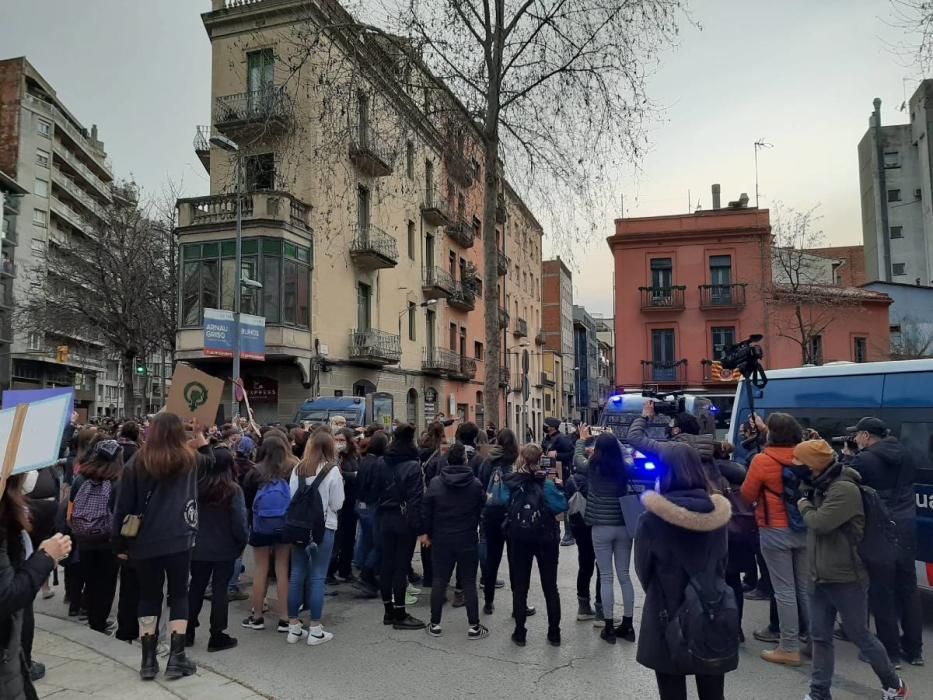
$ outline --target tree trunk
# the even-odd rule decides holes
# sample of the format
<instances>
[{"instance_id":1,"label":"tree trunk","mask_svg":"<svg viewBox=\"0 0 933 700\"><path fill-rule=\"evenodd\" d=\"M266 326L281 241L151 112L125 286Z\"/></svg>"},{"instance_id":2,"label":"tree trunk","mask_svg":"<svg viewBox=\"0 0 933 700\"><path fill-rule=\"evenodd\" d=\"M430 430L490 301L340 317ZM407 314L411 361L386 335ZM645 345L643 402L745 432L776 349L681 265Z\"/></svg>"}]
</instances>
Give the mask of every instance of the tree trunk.
<instances>
[{"instance_id":1,"label":"tree trunk","mask_svg":"<svg viewBox=\"0 0 933 700\"><path fill-rule=\"evenodd\" d=\"M485 259L484 270L485 334L486 345L485 358L484 416L487 423L493 423L497 429L502 427L500 423L500 402L499 373L501 362L501 354L498 311L499 304L498 285L498 249L496 241L496 214L498 175L498 134L486 137L485 150L483 232L483 243Z\"/></svg>"},{"instance_id":2,"label":"tree trunk","mask_svg":"<svg viewBox=\"0 0 933 700\"><path fill-rule=\"evenodd\" d=\"M124 395L124 404L123 411L124 417L131 418L135 417L134 377L133 368L133 361L134 355L128 355L124 354L121 359Z\"/></svg>"}]
</instances>

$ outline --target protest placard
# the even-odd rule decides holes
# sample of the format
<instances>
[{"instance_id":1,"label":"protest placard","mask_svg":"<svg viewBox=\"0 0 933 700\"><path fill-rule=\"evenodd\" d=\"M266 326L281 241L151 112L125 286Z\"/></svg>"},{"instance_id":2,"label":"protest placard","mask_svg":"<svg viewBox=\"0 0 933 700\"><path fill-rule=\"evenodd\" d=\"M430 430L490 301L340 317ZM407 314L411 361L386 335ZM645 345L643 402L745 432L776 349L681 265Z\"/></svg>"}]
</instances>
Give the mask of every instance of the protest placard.
<instances>
[{"instance_id":1,"label":"protest placard","mask_svg":"<svg viewBox=\"0 0 933 700\"><path fill-rule=\"evenodd\" d=\"M165 408L166 412L175 414L184 419L195 419L203 426L209 427L214 424L224 388L224 380L211 376L184 363L178 362L175 367Z\"/></svg>"}]
</instances>

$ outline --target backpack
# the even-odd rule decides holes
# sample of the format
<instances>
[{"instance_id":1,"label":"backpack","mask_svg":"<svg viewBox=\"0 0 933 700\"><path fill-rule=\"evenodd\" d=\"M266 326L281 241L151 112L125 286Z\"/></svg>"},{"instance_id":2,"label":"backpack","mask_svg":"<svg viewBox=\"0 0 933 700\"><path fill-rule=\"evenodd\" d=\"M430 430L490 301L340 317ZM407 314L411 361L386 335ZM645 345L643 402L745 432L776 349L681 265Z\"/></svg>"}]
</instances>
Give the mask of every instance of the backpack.
<instances>
[{"instance_id":1,"label":"backpack","mask_svg":"<svg viewBox=\"0 0 933 700\"><path fill-rule=\"evenodd\" d=\"M324 466L309 486L304 478L300 476L300 485L289 505L285 517L285 522L282 532L282 542L306 546L311 544L320 545L324 538L326 527L326 516L322 498L319 491L320 485L335 465L331 463Z\"/></svg>"},{"instance_id":2,"label":"backpack","mask_svg":"<svg viewBox=\"0 0 933 700\"><path fill-rule=\"evenodd\" d=\"M259 488L255 497L252 508L253 516L253 532L262 535L280 535L285 525L285 517L291 501L291 494L288 482L284 480L277 480L265 484Z\"/></svg>"},{"instance_id":3,"label":"backpack","mask_svg":"<svg viewBox=\"0 0 933 700\"><path fill-rule=\"evenodd\" d=\"M756 548L758 541L758 529L754 506L748 503L741 497L739 489L735 488L723 478L721 482L721 489L724 496L730 501L732 513L728 526L728 536L730 548L734 546L749 546Z\"/></svg>"},{"instance_id":4,"label":"backpack","mask_svg":"<svg viewBox=\"0 0 933 700\"><path fill-rule=\"evenodd\" d=\"M798 500L803 496L801 485L801 478L798 472L800 468L792 465L788 465L778 462L782 467L782 492L778 493L764 486L764 490L782 498L787 515L789 527L793 532L806 532L807 528L797 505ZM771 522L767 510L767 499L763 497L766 522Z\"/></svg>"},{"instance_id":5,"label":"backpack","mask_svg":"<svg viewBox=\"0 0 933 700\"><path fill-rule=\"evenodd\" d=\"M109 480L101 481L86 480L81 486L75 498L71 521L71 528L76 538L91 541L105 541L110 538L112 527L113 515L110 509L110 502L112 490L112 485Z\"/></svg>"},{"instance_id":6,"label":"backpack","mask_svg":"<svg viewBox=\"0 0 933 700\"><path fill-rule=\"evenodd\" d=\"M672 660L685 674L720 674L736 669L738 662L739 636L739 616L735 593L717 572L718 562L710 560L703 571L694 573L688 572L688 580L682 604L672 615L668 612L666 602L661 615L665 638Z\"/></svg>"},{"instance_id":7,"label":"backpack","mask_svg":"<svg viewBox=\"0 0 933 700\"><path fill-rule=\"evenodd\" d=\"M856 547L859 556L866 565L890 565L896 561L898 549L898 540L897 529L883 500L875 489L858 483L861 495L865 519L863 537Z\"/></svg>"},{"instance_id":8,"label":"backpack","mask_svg":"<svg viewBox=\"0 0 933 700\"><path fill-rule=\"evenodd\" d=\"M491 506L499 506L502 502L501 496L503 489L502 476L503 476L501 467L495 466L490 476L486 489L486 503Z\"/></svg>"},{"instance_id":9,"label":"backpack","mask_svg":"<svg viewBox=\"0 0 933 700\"><path fill-rule=\"evenodd\" d=\"M543 486L530 481L526 482L512 491L508 509L506 524L509 537L526 542L536 542L542 540L547 530L548 518L553 519L546 509Z\"/></svg>"}]
</instances>

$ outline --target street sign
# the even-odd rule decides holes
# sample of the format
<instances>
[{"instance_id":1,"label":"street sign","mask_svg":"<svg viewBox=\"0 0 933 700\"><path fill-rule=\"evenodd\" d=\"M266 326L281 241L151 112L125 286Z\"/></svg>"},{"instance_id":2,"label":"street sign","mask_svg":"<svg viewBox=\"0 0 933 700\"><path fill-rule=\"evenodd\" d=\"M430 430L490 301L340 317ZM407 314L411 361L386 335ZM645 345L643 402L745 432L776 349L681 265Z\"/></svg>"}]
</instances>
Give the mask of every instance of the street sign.
<instances>
[{"instance_id":1,"label":"street sign","mask_svg":"<svg viewBox=\"0 0 933 700\"><path fill-rule=\"evenodd\" d=\"M232 311L204 308L204 354L208 356L225 357L234 357L234 339L235 315ZM240 314L240 355L242 359L265 360L265 317L246 314Z\"/></svg>"},{"instance_id":2,"label":"street sign","mask_svg":"<svg viewBox=\"0 0 933 700\"><path fill-rule=\"evenodd\" d=\"M522 392L523 402L527 402L530 396L530 392L529 383L527 375L522 377Z\"/></svg>"},{"instance_id":3,"label":"street sign","mask_svg":"<svg viewBox=\"0 0 933 700\"><path fill-rule=\"evenodd\" d=\"M527 350L523 350L522 359L522 371L524 375L527 375L529 371L529 354Z\"/></svg>"}]
</instances>

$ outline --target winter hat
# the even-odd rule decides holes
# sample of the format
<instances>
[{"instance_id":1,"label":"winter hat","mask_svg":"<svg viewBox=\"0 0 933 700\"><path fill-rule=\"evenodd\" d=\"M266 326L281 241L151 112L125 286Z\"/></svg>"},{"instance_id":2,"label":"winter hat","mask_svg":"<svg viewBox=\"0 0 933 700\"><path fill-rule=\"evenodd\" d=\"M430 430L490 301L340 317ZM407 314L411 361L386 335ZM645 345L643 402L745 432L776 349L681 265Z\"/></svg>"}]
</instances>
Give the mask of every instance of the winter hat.
<instances>
[{"instance_id":1,"label":"winter hat","mask_svg":"<svg viewBox=\"0 0 933 700\"><path fill-rule=\"evenodd\" d=\"M825 440L819 439L803 441L795 447L793 453L795 464L804 465L821 471L825 469L835 461L836 455L832 448Z\"/></svg>"},{"instance_id":2,"label":"winter hat","mask_svg":"<svg viewBox=\"0 0 933 700\"><path fill-rule=\"evenodd\" d=\"M236 445L237 453L242 456L247 456L252 453L255 448L255 442L248 436L243 436Z\"/></svg>"}]
</instances>

